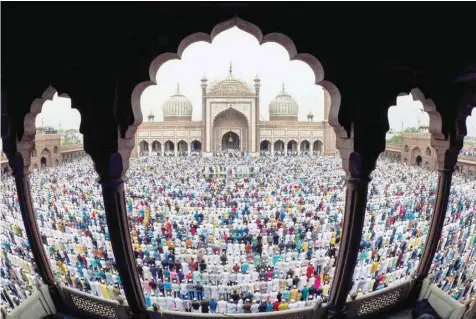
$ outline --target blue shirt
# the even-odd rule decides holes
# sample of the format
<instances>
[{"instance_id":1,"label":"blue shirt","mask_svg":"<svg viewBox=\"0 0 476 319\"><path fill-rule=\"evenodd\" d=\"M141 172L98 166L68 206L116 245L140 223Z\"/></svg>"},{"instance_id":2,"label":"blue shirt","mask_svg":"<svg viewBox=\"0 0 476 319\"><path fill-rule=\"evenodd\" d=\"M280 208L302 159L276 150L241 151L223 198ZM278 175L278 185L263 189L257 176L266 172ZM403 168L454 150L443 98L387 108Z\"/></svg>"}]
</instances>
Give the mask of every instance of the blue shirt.
<instances>
[{"instance_id":1,"label":"blue shirt","mask_svg":"<svg viewBox=\"0 0 476 319\"><path fill-rule=\"evenodd\" d=\"M210 308L212 311L216 311L217 303L217 301L215 300L210 300L209 303Z\"/></svg>"}]
</instances>

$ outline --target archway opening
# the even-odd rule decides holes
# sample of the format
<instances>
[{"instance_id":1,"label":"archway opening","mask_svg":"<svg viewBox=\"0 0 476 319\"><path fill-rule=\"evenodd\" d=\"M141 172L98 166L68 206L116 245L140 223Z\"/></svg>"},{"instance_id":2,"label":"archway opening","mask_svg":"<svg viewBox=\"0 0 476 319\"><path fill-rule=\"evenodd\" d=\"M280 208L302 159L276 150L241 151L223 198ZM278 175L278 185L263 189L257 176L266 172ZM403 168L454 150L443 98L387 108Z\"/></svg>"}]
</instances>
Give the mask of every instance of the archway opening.
<instances>
[{"instance_id":1,"label":"archway opening","mask_svg":"<svg viewBox=\"0 0 476 319\"><path fill-rule=\"evenodd\" d=\"M263 140L260 144L260 152L268 152L270 151L271 143L267 140Z\"/></svg>"},{"instance_id":2,"label":"archway opening","mask_svg":"<svg viewBox=\"0 0 476 319\"><path fill-rule=\"evenodd\" d=\"M419 154L416 158L415 163L416 165L421 167L422 165L422 158Z\"/></svg>"},{"instance_id":3,"label":"archway opening","mask_svg":"<svg viewBox=\"0 0 476 319\"><path fill-rule=\"evenodd\" d=\"M165 154L169 156L175 155L174 154L175 150L175 146L173 142L169 140L170 141L166 141L164 146L165 148Z\"/></svg>"},{"instance_id":4,"label":"archway opening","mask_svg":"<svg viewBox=\"0 0 476 319\"><path fill-rule=\"evenodd\" d=\"M149 146L148 142L144 141L141 141L139 144L139 148L141 156L142 155L147 155L149 150Z\"/></svg>"},{"instance_id":5,"label":"archway opening","mask_svg":"<svg viewBox=\"0 0 476 319\"><path fill-rule=\"evenodd\" d=\"M303 142L302 140L300 147L300 151L303 153L308 154L308 153L310 150L310 142L306 140L304 140Z\"/></svg>"},{"instance_id":6,"label":"archway opening","mask_svg":"<svg viewBox=\"0 0 476 319\"><path fill-rule=\"evenodd\" d=\"M60 164L58 159L55 159L55 166L59 166L59 164Z\"/></svg>"},{"instance_id":7,"label":"archway opening","mask_svg":"<svg viewBox=\"0 0 476 319\"><path fill-rule=\"evenodd\" d=\"M182 156L188 155L188 143L182 140L180 141L179 141L177 145L178 149L179 155Z\"/></svg>"},{"instance_id":8,"label":"archway opening","mask_svg":"<svg viewBox=\"0 0 476 319\"><path fill-rule=\"evenodd\" d=\"M46 167L47 163L47 159L44 157L42 157L41 160L40 159L42 169L44 169Z\"/></svg>"},{"instance_id":9,"label":"archway opening","mask_svg":"<svg viewBox=\"0 0 476 319\"><path fill-rule=\"evenodd\" d=\"M230 152L235 151L239 151L240 149L240 138L238 134L234 132L230 131L222 135L222 151Z\"/></svg>"},{"instance_id":10,"label":"archway opening","mask_svg":"<svg viewBox=\"0 0 476 319\"><path fill-rule=\"evenodd\" d=\"M274 150L276 154L280 155L284 154L285 149L285 145L283 141L281 140L279 140L274 143Z\"/></svg>"},{"instance_id":11,"label":"archway opening","mask_svg":"<svg viewBox=\"0 0 476 319\"><path fill-rule=\"evenodd\" d=\"M313 153L316 155L318 155L322 153L323 145L323 144L320 140L316 140L313 144Z\"/></svg>"},{"instance_id":12,"label":"archway opening","mask_svg":"<svg viewBox=\"0 0 476 319\"><path fill-rule=\"evenodd\" d=\"M192 140L191 147L192 153L200 153L202 150L202 143L200 141L194 140L193 142Z\"/></svg>"},{"instance_id":13,"label":"archway opening","mask_svg":"<svg viewBox=\"0 0 476 319\"><path fill-rule=\"evenodd\" d=\"M287 147L288 154L297 152L297 147L298 145L296 141L292 140L288 142Z\"/></svg>"},{"instance_id":14,"label":"archway opening","mask_svg":"<svg viewBox=\"0 0 476 319\"><path fill-rule=\"evenodd\" d=\"M160 155L161 151L161 146L160 142L156 141L155 140L152 144L152 152L158 153L156 154L159 155Z\"/></svg>"},{"instance_id":15,"label":"archway opening","mask_svg":"<svg viewBox=\"0 0 476 319\"><path fill-rule=\"evenodd\" d=\"M237 151L249 151L249 147L252 142L248 130L248 120L243 113L231 107L218 114L213 121L213 130L211 143L211 148L218 152L230 150Z\"/></svg>"}]
</instances>

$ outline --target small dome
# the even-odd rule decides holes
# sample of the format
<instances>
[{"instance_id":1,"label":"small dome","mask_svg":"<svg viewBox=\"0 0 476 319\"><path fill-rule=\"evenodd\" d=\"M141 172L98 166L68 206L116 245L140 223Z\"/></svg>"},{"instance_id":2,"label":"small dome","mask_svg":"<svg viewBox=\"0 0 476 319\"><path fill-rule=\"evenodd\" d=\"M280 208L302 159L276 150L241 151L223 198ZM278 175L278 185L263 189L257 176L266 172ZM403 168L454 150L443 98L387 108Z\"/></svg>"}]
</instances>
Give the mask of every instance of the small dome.
<instances>
[{"instance_id":1,"label":"small dome","mask_svg":"<svg viewBox=\"0 0 476 319\"><path fill-rule=\"evenodd\" d=\"M297 116L299 108L298 104L293 97L288 94L285 90L283 86L281 93L276 96L270 103L269 108L270 117L277 116Z\"/></svg>"},{"instance_id":2,"label":"small dome","mask_svg":"<svg viewBox=\"0 0 476 319\"><path fill-rule=\"evenodd\" d=\"M191 103L185 96L181 94L179 89L179 85L177 83L177 89L176 93L169 98L163 105L163 112L164 116L191 116L193 108Z\"/></svg>"},{"instance_id":3,"label":"small dome","mask_svg":"<svg viewBox=\"0 0 476 319\"><path fill-rule=\"evenodd\" d=\"M212 86L206 96L255 96L255 92L250 88L246 82L235 78L232 72L232 67L230 63L230 68L228 77L225 79Z\"/></svg>"}]
</instances>

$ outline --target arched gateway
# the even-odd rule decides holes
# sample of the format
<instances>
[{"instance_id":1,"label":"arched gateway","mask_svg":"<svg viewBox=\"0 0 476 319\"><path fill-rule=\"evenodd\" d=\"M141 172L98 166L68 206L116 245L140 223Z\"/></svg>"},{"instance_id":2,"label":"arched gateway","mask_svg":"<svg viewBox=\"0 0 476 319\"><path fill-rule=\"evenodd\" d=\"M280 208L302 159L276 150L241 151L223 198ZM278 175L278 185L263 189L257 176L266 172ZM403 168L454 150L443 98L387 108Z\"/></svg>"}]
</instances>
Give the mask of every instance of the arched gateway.
<instances>
[{"instance_id":1,"label":"arched gateway","mask_svg":"<svg viewBox=\"0 0 476 319\"><path fill-rule=\"evenodd\" d=\"M248 121L244 114L231 107L217 114L213 122L213 149L215 152L230 151L247 151L249 139Z\"/></svg>"}]
</instances>

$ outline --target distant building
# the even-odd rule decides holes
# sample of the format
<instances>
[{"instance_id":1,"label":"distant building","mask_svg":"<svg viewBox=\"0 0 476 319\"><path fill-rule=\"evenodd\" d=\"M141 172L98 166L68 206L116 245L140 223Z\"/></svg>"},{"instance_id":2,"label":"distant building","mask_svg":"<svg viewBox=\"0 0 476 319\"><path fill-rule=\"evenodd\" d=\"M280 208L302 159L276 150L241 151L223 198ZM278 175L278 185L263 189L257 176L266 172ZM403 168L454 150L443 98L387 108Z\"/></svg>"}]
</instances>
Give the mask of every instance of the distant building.
<instances>
[{"instance_id":1,"label":"distant building","mask_svg":"<svg viewBox=\"0 0 476 319\"><path fill-rule=\"evenodd\" d=\"M306 121L298 121L299 106L295 99L286 91L284 85L281 90L268 106L270 121L260 120L260 89L261 85L259 77L254 78L254 88L250 88L246 82L235 77L230 66L230 71L226 78L213 85L208 86L208 80L204 76L201 80L202 96L202 119L198 121L192 121L193 105L181 92L178 86L176 92L163 105L164 121L155 121L154 113L148 114L148 121L144 121L139 127L136 136L136 147L133 154L178 155L197 153L209 154L219 152L236 151L252 153L267 152L273 154L277 151L286 153L290 151L301 153L306 152L320 152L332 155L336 153L336 139L334 131L328 122L330 107L330 96L326 93L325 100L324 121L314 121L312 113L308 114Z\"/></svg>"}]
</instances>

